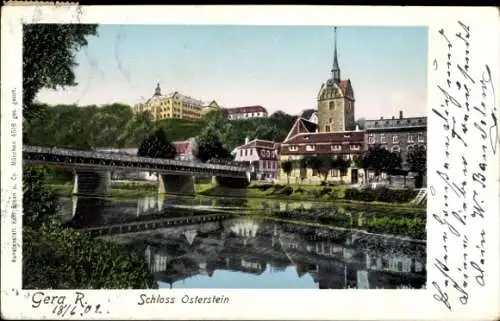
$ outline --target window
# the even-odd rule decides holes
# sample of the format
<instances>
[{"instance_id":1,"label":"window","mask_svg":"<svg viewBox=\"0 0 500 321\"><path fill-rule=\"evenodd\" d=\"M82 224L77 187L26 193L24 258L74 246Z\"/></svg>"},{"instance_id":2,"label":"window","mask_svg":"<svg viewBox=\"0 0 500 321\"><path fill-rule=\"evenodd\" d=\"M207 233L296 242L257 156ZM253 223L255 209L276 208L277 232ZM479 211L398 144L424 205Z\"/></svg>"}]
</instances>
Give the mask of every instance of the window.
<instances>
[{"instance_id":1,"label":"window","mask_svg":"<svg viewBox=\"0 0 500 321\"><path fill-rule=\"evenodd\" d=\"M369 134L368 140L369 144L375 144L375 138L373 134Z\"/></svg>"},{"instance_id":2,"label":"window","mask_svg":"<svg viewBox=\"0 0 500 321\"><path fill-rule=\"evenodd\" d=\"M331 145L331 150L336 151L340 151L342 149L341 145L337 144L335 145Z\"/></svg>"},{"instance_id":3,"label":"window","mask_svg":"<svg viewBox=\"0 0 500 321\"><path fill-rule=\"evenodd\" d=\"M315 145L306 145L306 151L314 151L315 149Z\"/></svg>"},{"instance_id":4,"label":"window","mask_svg":"<svg viewBox=\"0 0 500 321\"><path fill-rule=\"evenodd\" d=\"M335 108L335 105L333 101L330 101L329 104L329 109L331 110Z\"/></svg>"},{"instance_id":5,"label":"window","mask_svg":"<svg viewBox=\"0 0 500 321\"><path fill-rule=\"evenodd\" d=\"M352 144L354 145L350 145L350 149L353 150L360 150L360 146L356 144Z\"/></svg>"},{"instance_id":6,"label":"window","mask_svg":"<svg viewBox=\"0 0 500 321\"><path fill-rule=\"evenodd\" d=\"M418 141L419 143L423 143L424 141L424 135L420 133L418 135Z\"/></svg>"},{"instance_id":7,"label":"window","mask_svg":"<svg viewBox=\"0 0 500 321\"><path fill-rule=\"evenodd\" d=\"M408 143L414 143L414 135L410 135L412 134L408 135Z\"/></svg>"},{"instance_id":8,"label":"window","mask_svg":"<svg viewBox=\"0 0 500 321\"><path fill-rule=\"evenodd\" d=\"M351 137L350 134L344 134L344 138L350 138Z\"/></svg>"},{"instance_id":9,"label":"window","mask_svg":"<svg viewBox=\"0 0 500 321\"><path fill-rule=\"evenodd\" d=\"M253 149L250 149L250 155L254 154L253 153Z\"/></svg>"},{"instance_id":10,"label":"window","mask_svg":"<svg viewBox=\"0 0 500 321\"><path fill-rule=\"evenodd\" d=\"M240 152L240 156L243 156L243 150L241 148Z\"/></svg>"},{"instance_id":11,"label":"window","mask_svg":"<svg viewBox=\"0 0 500 321\"><path fill-rule=\"evenodd\" d=\"M332 123L332 118L329 118L329 123Z\"/></svg>"},{"instance_id":12,"label":"window","mask_svg":"<svg viewBox=\"0 0 500 321\"><path fill-rule=\"evenodd\" d=\"M247 148L246 150L245 148L245 156L247 156L248 152Z\"/></svg>"},{"instance_id":13,"label":"window","mask_svg":"<svg viewBox=\"0 0 500 321\"><path fill-rule=\"evenodd\" d=\"M393 144L397 144L398 142L398 136L397 135L393 135L392 140Z\"/></svg>"},{"instance_id":14,"label":"window","mask_svg":"<svg viewBox=\"0 0 500 321\"><path fill-rule=\"evenodd\" d=\"M386 143L386 139L385 134L381 134L380 136L380 140L382 144Z\"/></svg>"},{"instance_id":15,"label":"window","mask_svg":"<svg viewBox=\"0 0 500 321\"><path fill-rule=\"evenodd\" d=\"M298 151L298 147L296 146L289 146L289 151Z\"/></svg>"},{"instance_id":16,"label":"window","mask_svg":"<svg viewBox=\"0 0 500 321\"><path fill-rule=\"evenodd\" d=\"M330 132L330 126L329 125L325 125L325 132Z\"/></svg>"},{"instance_id":17,"label":"window","mask_svg":"<svg viewBox=\"0 0 500 321\"><path fill-rule=\"evenodd\" d=\"M392 152L400 152L400 146L398 145L393 145L391 149Z\"/></svg>"},{"instance_id":18,"label":"window","mask_svg":"<svg viewBox=\"0 0 500 321\"><path fill-rule=\"evenodd\" d=\"M340 175L340 171L337 169L333 169L330 171L331 177L338 177Z\"/></svg>"}]
</instances>

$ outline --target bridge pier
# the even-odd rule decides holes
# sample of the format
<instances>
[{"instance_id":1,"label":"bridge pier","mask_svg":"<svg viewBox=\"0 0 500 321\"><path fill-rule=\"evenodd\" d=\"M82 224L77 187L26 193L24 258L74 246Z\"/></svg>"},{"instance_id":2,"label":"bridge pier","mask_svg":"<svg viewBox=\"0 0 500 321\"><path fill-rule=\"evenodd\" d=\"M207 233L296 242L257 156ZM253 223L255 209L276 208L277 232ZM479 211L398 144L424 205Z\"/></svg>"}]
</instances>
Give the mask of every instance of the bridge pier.
<instances>
[{"instance_id":1,"label":"bridge pier","mask_svg":"<svg viewBox=\"0 0 500 321\"><path fill-rule=\"evenodd\" d=\"M111 195L111 171L87 170L78 170L74 169L74 179L73 194L76 195L99 196L106 196Z\"/></svg>"},{"instance_id":2,"label":"bridge pier","mask_svg":"<svg viewBox=\"0 0 500 321\"><path fill-rule=\"evenodd\" d=\"M159 194L185 195L186 196L195 196L195 190L194 177L190 175L181 175L163 174L159 174Z\"/></svg>"}]
</instances>

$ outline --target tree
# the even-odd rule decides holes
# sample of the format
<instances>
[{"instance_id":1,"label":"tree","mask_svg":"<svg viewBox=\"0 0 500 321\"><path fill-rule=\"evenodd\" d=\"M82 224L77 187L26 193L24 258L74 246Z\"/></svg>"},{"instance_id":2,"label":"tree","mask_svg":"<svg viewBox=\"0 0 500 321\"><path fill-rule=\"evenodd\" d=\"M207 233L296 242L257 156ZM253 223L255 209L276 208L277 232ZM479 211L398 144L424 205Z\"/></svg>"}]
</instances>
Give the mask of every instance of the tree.
<instances>
[{"instance_id":1,"label":"tree","mask_svg":"<svg viewBox=\"0 0 500 321\"><path fill-rule=\"evenodd\" d=\"M414 147L412 151L408 153L407 157L407 161L409 165L410 171L418 173L415 179L415 188L421 188L423 184L423 177L425 174L427 169L426 166L427 165L426 156L427 155L425 147L419 145Z\"/></svg>"},{"instance_id":2,"label":"tree","mask_svg":"<svg viewBox=\"0 0 500 321\"><path fill-rule=\"evenodd\" d=\"M145 139L141 144L138 149L138 156L152 157L157 158L171 159L175 158L176 154L176 149L174 145L167 138L165 134L162 129L157 129L154 133Z\"/></svg>"},{"instance_id":3,"label":"tree","mask_svg":"<svg viewBox=\"0 0 500 321\"><path fill-rule=\"evenodd\" d=\"M208 126L198 138L197 136L198 153L197 157L203 162L206 162L210 160L230 160L231 156L230 152L224 147L220 140L217 132L214 126Z\"/></svg>"},{"instance_id":4,"label":"tree","mask_svg":"<svg viewBox=\"0 0 500 321\"><path fill-rule=\"evenodd\" d=\"M293 169L293 161L289 160L284 160L286 161L281 162L281 167L283 171L287 176L287 183L289 186L290 182L290 174L292 173Z\"/></svg>"},{"instance_id":5,"label":"tree","mask_svg":"<svg viewBox=\"0 0 500 321\"><path fill-rule=\"evenodd\" d=\"M389 152L385 154L383 170L389 175L389 181L391 185L392 183L392 175L396 175L400 173L402 160L400 155L401 154L392 152Z\"/></svg>"},{"instance_id":6,"label":"tree","mask_svg":"<svg viewBox=\"0 0 500 321\"><path fill-rule=\"evenodd\" d=\"M32 227L36 228L40 226L58 211L58 198L56 194L50 190L46 188L45 184L46 174L46 169L34 167L26 166L23 169L23 227Z\"/></svg>"},{"instance_id":7,"label":"tree","mask_svg":"<svg viewBox=\"0 0 500 321\"><path fill-rule=\"evenodd\" d=\"M334 162L332 167L339 170L340 174L342 177L347 175L348 170L351 165L351 160L346 159L342 158L336 158Z\"/></svg>"},{"instance_id":8,"label":"tree","mask_svg":"<svg viewBox=\"0 0 500 321\"><path fill-rule=\"evenodd\" d=\"M321 173L321 169L323 165L322 163L322 159L315 156L314 157L310 157L308 160L308 164L309 168L311 168L313 172L313 177L316 173L320 174Z\"/></svg>"},{"instance_id":9,"label":"tree","mask_svg":"<svg viewBox=\"0 0 500 321\"><path fill-rule=\"evenodd\" d=\"M299 160L299 166L301 179L305 179L306 177L306 172L309 165L310 157L311 156L305 156Z\"/></svg>"},{"instance_id":10,"label":"tree","mask_svg":"<svg viewBox=\"0 0 500 321\"><path fill-rule=\"evenodd\" d=\"M74 53L88 44L86 36L97 35L97 25L83 24L25 24L23 27L23 115L26 120L30 120L37 115L38 110L33 103L36 94L43 88L55 89L58 87L73 86L77 85L73 68L77 65Z\"/></svg>"},{"instance_id":11,"label":"tree","mask_svg":"<svg viewBox=\"0 0 500 321\"><path fill-rule=\"evenodd\" d=\"M355 156L354 159L355 167L363 169L364 175L364 181L366 184L367 180L367 171L369 167L369 161L367 153L364 153L366 154Z\"/></svg>"},{"instance_id":12,"label":"tree","mask_svg":"<svg viewBox=\"0 0 500 321\"><path fill-rule=\"evenodd\" d=\"M336 163L336 160L329 156L318 156L314 162L313 163L317 170L319 174L323 175L326 182L328 175L328 174L334 167Z\"/></svg>"}]
</instances>

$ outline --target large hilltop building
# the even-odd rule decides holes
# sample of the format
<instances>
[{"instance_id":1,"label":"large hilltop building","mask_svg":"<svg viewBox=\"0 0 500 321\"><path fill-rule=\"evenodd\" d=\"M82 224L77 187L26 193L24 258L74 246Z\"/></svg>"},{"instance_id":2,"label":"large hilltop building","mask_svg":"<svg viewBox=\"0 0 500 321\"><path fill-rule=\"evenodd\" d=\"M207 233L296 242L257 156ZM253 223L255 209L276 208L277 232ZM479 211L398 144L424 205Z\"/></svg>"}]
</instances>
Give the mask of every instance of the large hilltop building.
<instances>
[{"instance_id":1,"label":"large hilltop building","mask_svg":"<svg viewBox=\"0 0 500 321\"><path fill-rule=\"evenodd\" d=\"M220 108L218 104L214 100L208 104L206 104L202 101L182 94L176 91L165 95L162 94L160 86L158 82L153 95L153 96L143 103L138 104L134 107L135 112L142 112L146 111L149 112L153 120L158 120L171 118L193 120L198 120L208 111Z\"/></svg>"}]
</instances>

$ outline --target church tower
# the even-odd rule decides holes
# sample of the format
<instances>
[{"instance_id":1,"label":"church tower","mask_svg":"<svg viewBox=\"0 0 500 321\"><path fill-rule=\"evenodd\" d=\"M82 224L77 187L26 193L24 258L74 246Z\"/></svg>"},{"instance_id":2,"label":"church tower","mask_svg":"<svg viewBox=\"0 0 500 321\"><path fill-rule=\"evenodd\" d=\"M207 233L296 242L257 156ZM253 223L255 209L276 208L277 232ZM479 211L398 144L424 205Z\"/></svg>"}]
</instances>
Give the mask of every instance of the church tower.
<instances>
[{"instance_id":1,"label":"church tower","mask_svg":"<svg viewBox=\"0 0 500 321\"><path fill-rule=\"evenodd\" d=\"M337 29L335 26L334 31L335 36L334 43L334 52L333 63L331 71L331 76L320 88L317 99L318 103L318 132L328 132L347 131L355 129L354 103L355 101L350 79L342 80L338 61L337 46Z\"/></svg>"}]
</instances>

